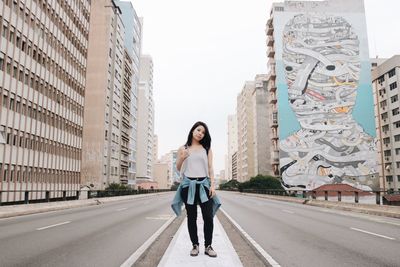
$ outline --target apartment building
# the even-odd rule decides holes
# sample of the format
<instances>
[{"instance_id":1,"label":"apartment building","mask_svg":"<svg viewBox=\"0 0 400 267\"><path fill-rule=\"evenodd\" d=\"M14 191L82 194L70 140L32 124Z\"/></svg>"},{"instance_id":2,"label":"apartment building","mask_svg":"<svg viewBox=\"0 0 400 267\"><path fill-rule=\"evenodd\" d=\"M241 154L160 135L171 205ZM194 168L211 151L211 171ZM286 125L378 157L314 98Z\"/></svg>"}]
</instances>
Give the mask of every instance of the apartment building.
<instances>
[{"instance_id":1,"label":"apartment building","mask_svg":"<svg viewBox=\"0 0 400 267\"><path fill-rule=\"evenodd\" d=\"M137 140L138 144L137 151L137 177L144 177L150 179L152 178L154 131L154 110L153 87L153 63L152 58L148 55L142 55L140 61L140 75L138 99L138 136Z\"/></svg>"},{"instance_id":2,"label":"apartment building","mask_svg":"<svg viewBox=\"0 0 400 267\"><path fill-rule=\"evenodd\" d=\"M124 82L124 68L126 76L130 76L127 66L129 60L125 51L124 44L125 30L121 15L122 11L113 0L92 1L91 12L91 20L89 38L87 73L84 125L83 131L82 184L90 186L96 189L103 189L111 183L126 183L126 146L127 122L123 122ZM123 173L121 178L121 154L123 154ZM125 91L130 89L125 85Z\"/></svg>"},{"instance_id":3,"label":"apartment building","mask_svg":"<svg viewBox=\"0 0 400 267\"><path fill-rule=\"evenodd\" d=\"M364 5L362 0L347 1L341 0L327 0L325 1L286 1L273 4L266 27L270 90L269 100L272 114L279 110L276 117L279 121L279 136L276 125L271 124L271 140L274 145L275 137L279 147L279 155L272 147L271 162L279 156L279 160L274 165L274 170L279 170L284 188L313 189L326 184L346 183L362 190L379 190L379 182L376 163L375 138L376 134L373 116L373 98L370 77L370 67L368 53ZM339 44L332 47L332 43Z\"/></svg>"},{"instance_id":4,"label":"apartment building","mask_svg":"<svg viewBox=\"0 0 400 267\"><path fill-rule=\"evenodd\" d=\"M15 1L0 1L0 151L0 202L12 202L24 200L24 191L34 191L27 194L30 200L46 198L46 191L50 191L48 198L75 196L80 184L81 159L82 155L82 134L86 76L91 0L63 1L49 1L37 0Z\"/></svg>"},{"instance_id":5,"label":"apartment building","mask_svg":"<svg viewBox=\"0 0 400 267\"><path fill-rule=\"evenodd\" d=\"M400 189L400 106L399 102L400 92L399 86L400 84L400 55L396 55L382 62L378 62L373 68L372 73L372 83L374 94L376 129L378 141L378 154L379 172L381 189L399 191Z\"/></svg>"},{"instance_id":6,"label":"apartment building","mask_svg":"<svg viewBox=\"0 0 400 267\"><path fill-rule=\"evenodd\" d=\"M253 119L254 147L254 171L255 175L273 175L271 161L271 157L270 148L272 143L270 139L269 125L270 125L269 115L268 88L268 76L265 74L260 74L255 76L255 87L252 93L253 115Z\"/></svg>"},{"instance_id":7,"label":"apartment building","mask_svg":"<svg viewBox=\"0 0 400 267\"><path fill-rule=\"evenodd\" d=\"M236 114L231 114L233 115L228 115L228 120L227 124L228 132L227 131L228 139L227 137L228 145L228 152L226 158L226 164L225 179L229 181L233 178L232 165L232 160L233 154L237 152L238 148L238 131L237 118Z\"/></svg>"},{"instance_id":8,"label":"apartment building","mask_svg":"<svg viewBox=\"0 0 400 267\"><path fill-rule=\"evenodd\" d=\"M129 122L130 120L129 147L128 180L128 184L134 184L136 176L137 139L138 121L137 117L138 103L139 70L141 49L142 31L142 24L131 2L132 1L116 1L116 5L122 10L122 20L125 27L125 33L124 44L127 51L132 60L132 74L130 96L130 107L129 111L130 115Z\"/></svg>"},{"instance_id":9,"label":"apartment building","mask_svg":"<svg viewBox=\"0 0 400 267\"><path fill-rule=\"evenodd\" d=\"M254 163L255 159L254 158L254 119L253 100L252 96L255 88L255 81L246 81L241 92L240 93L237 98L237 114L238 136L237 168L237 179L240 183L248 180L255 175Z\"/></svg>"}]
</instances>

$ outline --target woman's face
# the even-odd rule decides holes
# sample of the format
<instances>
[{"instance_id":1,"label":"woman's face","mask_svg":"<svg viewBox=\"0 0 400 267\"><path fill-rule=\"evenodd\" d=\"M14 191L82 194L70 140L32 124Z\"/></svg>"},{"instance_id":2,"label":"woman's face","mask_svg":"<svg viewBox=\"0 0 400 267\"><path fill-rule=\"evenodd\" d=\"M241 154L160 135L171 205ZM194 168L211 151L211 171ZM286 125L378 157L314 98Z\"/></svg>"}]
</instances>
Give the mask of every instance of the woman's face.
<instances>
[{"instance_id":1,"label":"woman's face","mask_svg":"<svg viewBox=\"0 0 400 267\"><path fill-rule=\"evenodd\" d=\"M199 142L204 138L205 132L205 128L203 126L199 125L199 126L195 128L192 134L192 138Z\"/></svg>"}]
</instances>

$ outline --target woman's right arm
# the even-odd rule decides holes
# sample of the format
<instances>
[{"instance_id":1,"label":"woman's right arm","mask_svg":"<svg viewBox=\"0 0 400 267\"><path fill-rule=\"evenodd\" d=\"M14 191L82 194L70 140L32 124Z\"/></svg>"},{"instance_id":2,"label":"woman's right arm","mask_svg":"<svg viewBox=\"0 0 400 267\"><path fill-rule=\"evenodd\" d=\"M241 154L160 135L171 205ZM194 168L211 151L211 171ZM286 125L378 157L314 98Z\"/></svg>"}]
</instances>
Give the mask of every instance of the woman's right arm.
<instances>
[{"instance_id":1,"label":"woman's right arm","mask_svg":"<svg viewBox=\"0 0 400 267\"><path fill-rule=\"evenodd\" d=\"M188 152L186 148L182 146L178 150L177 156L179 157L177 157L176 166L178 171L180 172L181 170L182 165L184 160L188 157Z\"/></svg>"}]
</instances>

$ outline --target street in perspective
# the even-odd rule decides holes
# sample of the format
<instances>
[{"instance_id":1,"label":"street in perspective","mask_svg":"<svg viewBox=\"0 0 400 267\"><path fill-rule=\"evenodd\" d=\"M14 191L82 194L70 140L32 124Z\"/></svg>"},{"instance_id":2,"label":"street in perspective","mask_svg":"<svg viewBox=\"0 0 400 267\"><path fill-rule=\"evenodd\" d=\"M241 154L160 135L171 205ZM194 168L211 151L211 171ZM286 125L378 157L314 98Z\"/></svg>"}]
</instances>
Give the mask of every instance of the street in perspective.
<instances>
[{"instance_id":1,"label":"street in perspective","mask_svg":"<svg viewBox=\"0 0 400 267\"><path fill-rule=\"evenodd\" d=\"M400 53L400 34L389 26L400 24L399 3L389 0L302 0L206 1L86 0L0 0L0 266L64 267L174 267L343 266L389 267L400 266Z\"/></svg>"}]
</instances>

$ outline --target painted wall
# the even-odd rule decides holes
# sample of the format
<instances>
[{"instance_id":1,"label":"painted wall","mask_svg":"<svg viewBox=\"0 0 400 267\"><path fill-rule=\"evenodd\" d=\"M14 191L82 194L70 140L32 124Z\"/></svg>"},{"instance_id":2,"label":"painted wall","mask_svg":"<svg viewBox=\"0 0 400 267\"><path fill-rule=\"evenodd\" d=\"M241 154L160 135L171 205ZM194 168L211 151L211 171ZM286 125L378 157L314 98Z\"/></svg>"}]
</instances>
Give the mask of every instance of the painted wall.
<instances>
[{"instance_id":1,"label":"painted wall","mask_svg":"<svg viewBox=\"0 0 400 267\"><path fill-rule=\"evenodd\" d=\"M376 161L376 142L370 68L364 9L362 0L346 1L335 0L319 2L286 2L274 10L274 33L278 96L280 167L283 183L286 188L299 188L312 189L325 184L345 183L364 190L379 190L379 185Z\"/></svg>"}]
</instances>

